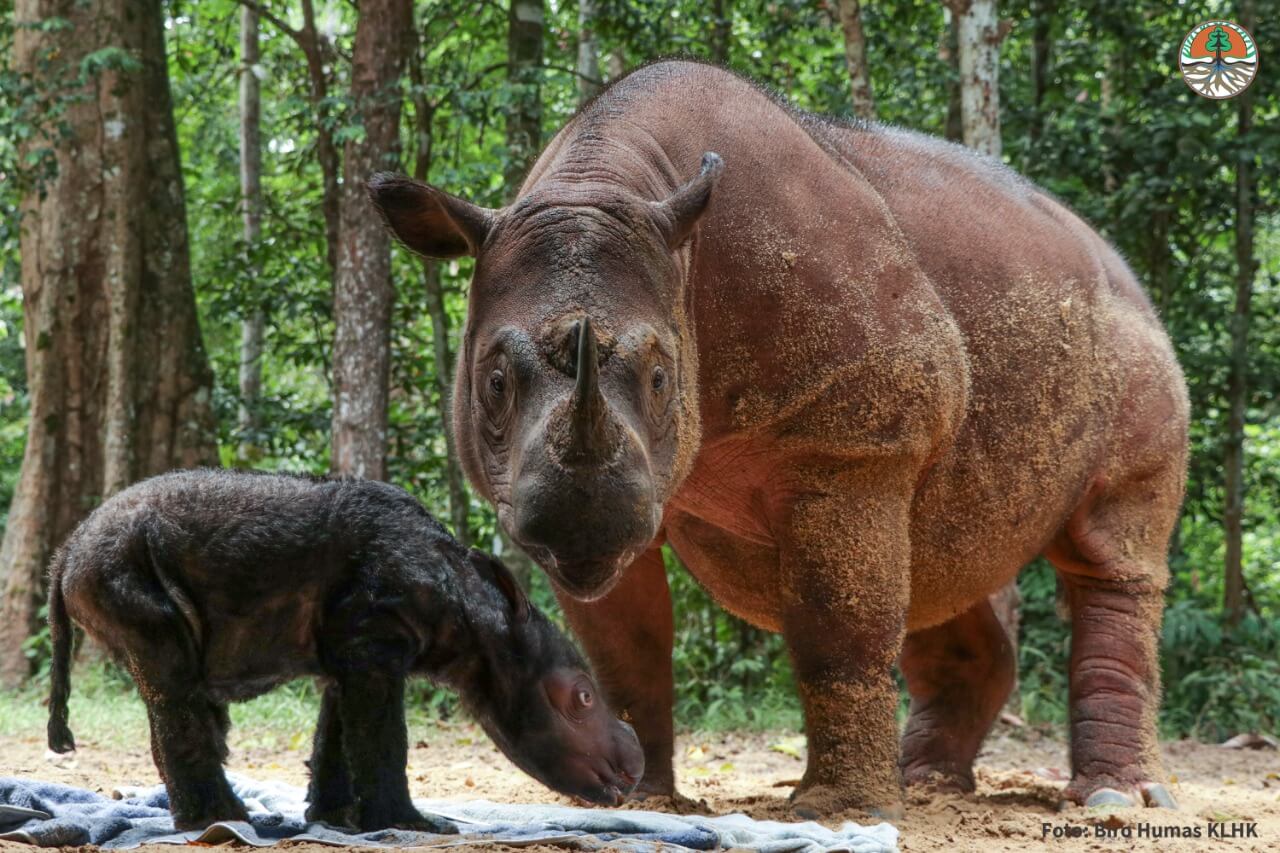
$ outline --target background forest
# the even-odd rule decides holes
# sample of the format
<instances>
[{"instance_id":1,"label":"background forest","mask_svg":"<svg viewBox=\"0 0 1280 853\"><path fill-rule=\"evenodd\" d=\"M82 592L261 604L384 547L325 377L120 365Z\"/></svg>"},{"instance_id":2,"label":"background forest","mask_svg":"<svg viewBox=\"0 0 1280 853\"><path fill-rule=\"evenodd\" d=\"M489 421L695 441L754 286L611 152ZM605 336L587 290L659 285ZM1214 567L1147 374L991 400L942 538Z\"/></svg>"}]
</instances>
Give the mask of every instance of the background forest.
<instances>
[{"instance_id":1,"label":"background forest","mask_svg":"<svg viewBox=\"0 0 1280 853\"><path fill-rule=\"evenodd\" d=\"M1188 494L1174 542L1163 643L1165 735L1217 739L1243 731L1280 731L1280 131L1280 9L1274 1L1185 3L1024 0L709 0L245 0L0 0L0 431L0 507L10 507L0 561L0 681L11 687L42 674L46 656L40 573L53 547L103 496L159 469L201 463L384 477L411 490L463 537L519 561L495 530L492 509L469 493L454 465L443 418L470 272L469 260L427 265L389 244L359 185L371 171L395 168L492 207L506 203L539 148L601 84L656 56L688 55L730 65L809 109L845 119L860 115L976 145L1059 196L1120 247L1162 313L1188 378L1194 413ZM669 556L678 627L676 670L681 721L693 727L798 726L799 714L781 641L723 614ZM1021 577L1020 713L1031 722L1065 719L1067 630L1055 613L1053 572L1039 563ZM1218 102L1196 96L1177 75L1177 48L1190 26L1214 16L1239 21L1259 43L1260 75L1244 97ZM556 609L543 575L524 568L537 603ZM997 97L976 111L966 93L985 80ZM448 711L450 700L422 687L417 698Z\"/></svg>"}]
</instances>

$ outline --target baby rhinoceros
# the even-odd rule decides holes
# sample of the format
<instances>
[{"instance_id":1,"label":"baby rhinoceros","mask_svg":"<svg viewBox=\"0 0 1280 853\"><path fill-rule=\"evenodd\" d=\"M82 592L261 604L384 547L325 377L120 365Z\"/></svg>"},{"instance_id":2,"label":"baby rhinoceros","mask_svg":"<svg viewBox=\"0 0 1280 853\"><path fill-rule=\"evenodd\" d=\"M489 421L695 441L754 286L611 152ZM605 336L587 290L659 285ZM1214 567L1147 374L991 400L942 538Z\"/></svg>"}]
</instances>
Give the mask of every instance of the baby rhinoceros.
<instances>
[{"instance_id":1,"label":"baby rhinoceros","mask_svg":"<svg viewBox=\"0 0 1280 853\"><path fill-rule=\"evenodd\" d=\"M310 766L307 819L371 830L391 827L449 831L414 810L406 777L407 735L403 704L406 676L420 674L455 689L501 750L520 768L557 791L606 805L618 803L643 774L643 756L632 728L612 715L575 646L529 603L501 561L462 546L407 493L385 483L203 470L160 475L123 490L94 511L75 531L51 564L49 613L54 650L48 745L59 753L76 748L67 721L72 618L130 671L148 708L153 757L168 790L175 827L187 829L247 816L224 776L229 701L249 699L300 675L320 677L323 695Z\"/></svg>"}]
</instances>

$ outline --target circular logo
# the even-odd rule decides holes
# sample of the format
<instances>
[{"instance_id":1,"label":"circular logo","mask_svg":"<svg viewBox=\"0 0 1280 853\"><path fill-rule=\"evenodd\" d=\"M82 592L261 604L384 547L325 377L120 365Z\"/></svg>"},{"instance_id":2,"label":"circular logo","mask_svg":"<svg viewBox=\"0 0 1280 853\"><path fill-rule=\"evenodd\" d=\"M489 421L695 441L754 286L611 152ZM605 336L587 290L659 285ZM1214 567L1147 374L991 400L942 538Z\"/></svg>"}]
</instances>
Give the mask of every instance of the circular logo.
<instances>
[{"instance_id":1,"label":"circular logo","mask_svg":"<svg viewBox=\"0 0 1280 853\"><path fill-rule=\"evenodd\" d=\"M1258 70L1258 55L1255 41L1245 29L1230 21L1206 21L1191 29L1181 43L1179 64L1182 77L1190 88L1203 97L1220 100L1240 95L1252 82Z\"/></svg>"}]
</instances>

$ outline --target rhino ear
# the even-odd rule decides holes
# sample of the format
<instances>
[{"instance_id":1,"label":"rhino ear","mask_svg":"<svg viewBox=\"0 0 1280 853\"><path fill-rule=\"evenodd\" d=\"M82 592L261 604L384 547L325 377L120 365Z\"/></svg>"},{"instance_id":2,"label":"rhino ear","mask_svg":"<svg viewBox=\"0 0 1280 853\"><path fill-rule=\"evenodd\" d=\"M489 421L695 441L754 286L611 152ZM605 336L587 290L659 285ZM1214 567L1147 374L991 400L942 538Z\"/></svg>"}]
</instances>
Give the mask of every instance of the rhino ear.
<instances>
[{"instance_id":1,"label":"rhino ear","mask_svg":"<svg viewBox=\"0 0 1280 853\"><path fill-rule=\"evenodd\" d=\"M429 258L447 259L465 255L476 255L497 220L497 211L481 207L405 176L388 173L377 173L366 183L369 196L396 237L412 251Z\"/></svg>"},{"instance_id":2,"label":"rhino ear","mask_svg":"<svg viewBox=\"0 0 1280 853\"><path fill-rule=\"evenodd\" d=\"M470 549L469 558L480 573L491 581L506 598L510 607L513 621L517 624L528 621L530 605L524 591L506 566L498 559L478 549Z\"/></svg>"},{"instance_id":3,"label":"rhino ear","mask_svg":"<svg viewBox=\"0 0 1280 853\"><path fill-rule=\"evenodd\" d=\"M654 203L660 228L670 250L675 251L692 235L694 228L710 202L712 191L724 168L723 160L715 152L705 152L702 157L699 174L677 189L665 200Z\"/></svg>"}]
</instances>

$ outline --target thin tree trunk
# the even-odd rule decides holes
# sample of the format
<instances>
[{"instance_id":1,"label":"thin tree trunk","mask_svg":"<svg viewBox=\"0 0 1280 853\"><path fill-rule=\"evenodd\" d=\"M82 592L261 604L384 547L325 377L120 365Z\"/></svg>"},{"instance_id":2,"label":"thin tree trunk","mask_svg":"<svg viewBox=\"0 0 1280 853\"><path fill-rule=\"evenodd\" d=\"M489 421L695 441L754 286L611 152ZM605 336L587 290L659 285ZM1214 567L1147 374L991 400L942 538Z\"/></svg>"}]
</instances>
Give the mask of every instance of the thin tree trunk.
<instances>
[{"instance_id":1,"label":"thin tree trunk","mask_svg":"<svg viewBox=\"0 0 1280 853\"><path fill-rule=\"evenodd\" d=\"M390 360L390 326L395 293L391 277L389 239L381 219L368 203L364 184L373 172L396 169L399 152L399 123L402 101L399 85L412 25L411 0L365 0L361 4L353 54L350 99L364 132L363 138L351 138L345 145L343 182L340 193L340 232L334 296L334 397L331 470L336 474L382 480L386 475L387 427Z\"/></svg>"},{"instance_id":2,"label":"thin tree trunk","mask_svg":"<svg viewBox=\"0 0 1280 853\"><path fill-rule=\"evenodd\" d=\"M597 0L579 0L578 27L578 56L577 63L579 98L579 104L585 103L599 91L600 71L598 49L595 32L595 25L597 14Z\"/></svg>"},{"instance_id":3,"label":"thin tree trunk","mask_svg":"<svg viewBox=\"0 0 1280 853\"><path fill-rule=\"evenodd\" d=\"M1235 303L1230 325L1231 339L1231 354L1227 392L1229 412L1224 464L1225 472L1225 524L1224 610L1228 624L1237 624L1244 615L1245 605L1242 541L1244 505L1244 438L1248 393L1248 337L1255 266L1254 251L1254 210L1255 178L1253 173L1251 93L1247 90L1237 98L1237 148L1242 154L1236 158L1236 286ZM1254 28L1252 2L1245 2L1241 11L1241 25L1250 30Z\"/></svg>"},{"instance_id":4,"label":"thin tree trunk","mask_svg":"<svg viewBox=\"0 0 1280 853\"><path fill-rule=\"evenodd\" d=\"M962 104L959 65L958 29L957 17L948 6L943 12L946 25L946 57L949 68L948 97L948 108L945 127L945 137L950 141L963 142Z\"/></svg>"},{"instance_id":5,"label":"thin tree trunk","mask_svg":"<svg viewBox=\"0 0 1280 853\"><path fill-rule=\"evenodd\" d=\"M438 261L424 259L424 280L427 308L432 325L432 337L435 366L435 384L439 405L438 410L446 445L445 469L451 521L455 537L467 548L472 542L469 524L469 497L456 450L451 412L453 357L450 347L450 324L445 305L444 291ZM428 181L434 148L432 121L434 107L426 98L422 70L423 58L415 30L414 45L411 55L410 76L414 85L415 149L414 178L424 182Z\"/></svg>"},{"instance_id":6,"label":"thin tree trunk","mask_svg":"<svg viewBox=\"0 0 1280 853\"><path fill-rule=\"evenodd\" d=\"M1043 102L1047 87L1051 40L1051 6L1044 0L1032 0L1031 11L1033 21L1031 59L1032 96L1033 108L1029 129L1029 138L1033 145L1039 140L1043 132L1044 118Z\"/></svg>"},{"instance_id":7,"label":"thin tree trunk","mask_svg":"<svg viewBox=\"0 0 1280 853\"><path fill-rule=\"evenodd\" d=\"M715 63L723 65L728 63L729 58L733 15L732 0L711 0L712 25L710 43L711 58Z\"/></svg>"},{"instance_id":8,"label":"thin tree trunk","mask_svg":"<svg viewBox=\"0 0 1280 853\"><path fill-rule=\"evenodd\" d=\"M330 270L336 273L338 262L338 249L341 219L339 185L339 155L333 132L333 119L328 106L330 75L325 69L334 60L332 48L320 34L316 26L313 0L302 0L303 24L296 40L303 51L307 65L311 100L316 113L316 156L322 172L322 209L325 222L327 257Z\"/></svg>"},{"instance_id":9,"label":"thin tree trunk","mask_svg":"<svg viewBox=\"0 0 1280 853\"><path fill-rule=\"evenodd\" d=\"M242 203L243 235L248 252L252 252L260 237L262 201L261 180L261 110L260 87L257 72L260 59L259 44L259 16L256 8L245 6L241 12L240 147L240 179ZM262 308L255 308L242 323L239 371L239 386L241 401L238 416L238 426L241 437L237 456L242 461L252 461L258 453L254 436L259 428L258 408L261 396L262 366L266 320Z\"/></svg>"},{"instance_id":10,"label":"thin tree trunk","mask_svg":"<svg viewBox=\"0 0 1280 853\"><path fill-rule=\"evenodd\" d=\"M875 108L866 56L866 42L862 26L860 0L839 0L839 15L844 37L845 58L851 85L851 101L854 115L866 119L875 118Z\"/></svg>"},{"instance_id":11,"label":"thin tree trunk","mask_svg":"<svg viewBox=\"0 0 1280 853\"><path fill-rule=\"evenodd\" d=\"M544 22L543 0L510 0L508 11L508 78L513 90L513 100L506 118L506 138L510 160L505 177L507 187L517 188L523 181L541 148L541 117L542 113L541 82L543 58Z\"/></svg>"},{"instance_id":12,"label":"thin tree trunk","mask_svg":"<svg viewBox=\"0 0 1280 853\"><path fill-rule=\"evenodd\" d=\"M956 17L962 113L963 140L966 145L994 157L999 157L1001 150L998 73L999 63L999 44L1003 36L994 0L949 0L948 4Z\"/></svg>"},{"instance_id":13,"label":"thin tree trunk","mask_svg":"<svg viewBox=\"0 0 1280 853\"><path fill-rule=\"evenodd\" d=\"M111 0L91 5L71 0L17 0L13 68L66 109L45 128L58 140L56 177L28 190L22 201L21 258L30 418L22 469L0 551L0 683L12 686L29 674L22 644L37 628L45 568L52 551L94 505L136 479L170 469L218 462L211 399L212 377L202 343L190 275L183 190L167 71L160 0ZM86 56L110 48L125 50L134 60L101 72L82 88L71 83ZM54 15L68 22L64 29L36 26ZM55 121L69 136L56 135Z\"/></svg>"}]
</instances>

